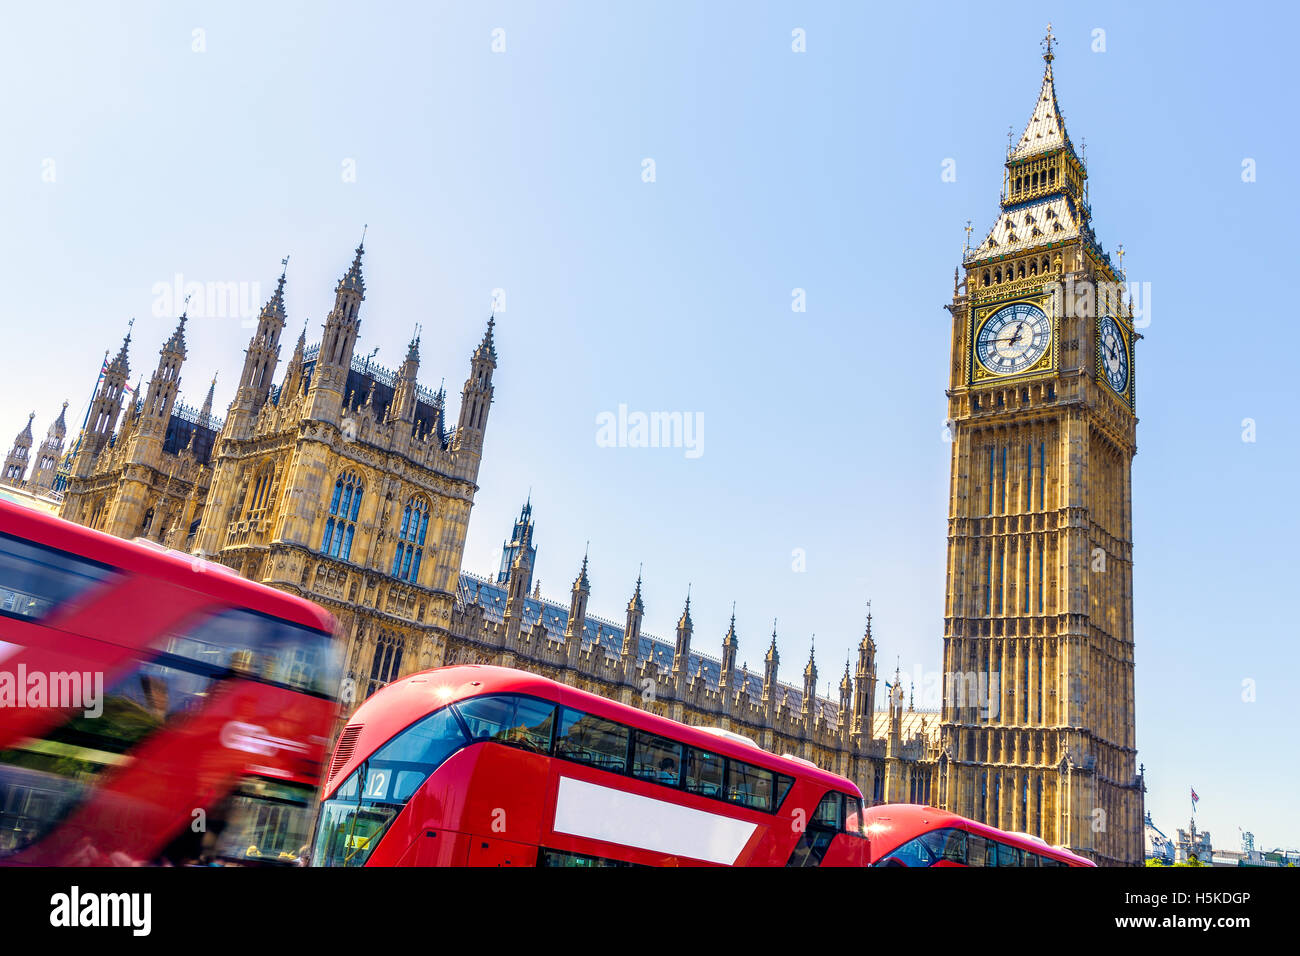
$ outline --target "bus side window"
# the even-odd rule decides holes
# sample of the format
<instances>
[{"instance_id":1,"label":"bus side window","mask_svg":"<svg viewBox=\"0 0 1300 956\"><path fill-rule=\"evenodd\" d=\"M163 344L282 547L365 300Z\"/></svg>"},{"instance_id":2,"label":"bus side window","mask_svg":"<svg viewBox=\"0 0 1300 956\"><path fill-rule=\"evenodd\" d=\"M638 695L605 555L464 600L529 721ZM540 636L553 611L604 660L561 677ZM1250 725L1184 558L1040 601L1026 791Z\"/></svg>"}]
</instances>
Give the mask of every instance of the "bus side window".
<instances>
[{"instance_id":1,"label":"bus side window","mask_svg":"<svg viewBox=\"0 0 1300 956\"><path fill-rule=\"evenodd\" d=\"M864 836L863 825L863 811L861 798L845 794L846 809L844 823L844 832L859 836Z\"/></svg>"},{"instance_id":2,"label":"bus side window","mask_svg":"<svg viewBox=\"0 0 1300 956\"><path fill-rule=\"evenodd\" d=\"M717 798L723 795L725 761L723 757L693 748L687 748L685 786L688 792L696 793L704 796Z\"/></svg>"},{"instance_id":3,"label":"bus side window","mask_svg":"<svg viewBox=\"0 0 1300 956\"><path fill-rule=\"evenodd\" d=\"M1000 843L994 844L990 841L990 857L992 854L992 848L995 844L997 848L997 865L1000 867L1018 867L1022 866L1021 855L1021 850L1016 847Z\"/></svg>"},{"instance_id":4,"label":"bus side window","mask_svg":"<svg viewBox=\"0 0 1300 956\"><path fill-rule=\"evenodd\" d=\"M81 593L112 576L113 572L107 567L76 556L0 533L0 615L31 619L45 618Z\"/></svg>"},{"instance_id":5,"label":"bus side window","mask_svg":"<svg viewBox=\"0 0 1300 956\"><path fill-rule=\"evenodd\" d=\"M508 730L513 724L515 705L514 698L506 696L488 696L462 701L457 706L469 732L472 742L504 739Z\"/></svg>"},{"instance_id":6,"label":"bus side window","mask_svg":"<svg viewBox=\"0 0 1300 956\"><path fill-rule=\"evenodd\" d=\"M830 791L822 798L815 811L811 821L813 825L832 829L837 831L841 829L841 821L843 814L842 803L843 795L836 791Z\"/></svg>"},{"instance_id":7,"label":"bus side window","mask_svg":"<svg viewBox=\"0 0 1300 956\"><path fill-rule=\"evenodd\" d=\"M837 791L828 791L820 801L803 831L786 865L790 867L813 867L820 866L825 854L836 834L841 829L844 810L844 795Z\"/></svg>"},{"instance_id":8,"label":"bus side window","mask_svg":"<svg viewBox=\"0 0 1300 956\"><path fill-rule=\"evenodd\" d=\"M520 697L517 701L511 736L511 742L532 751L545 754L550 752L553 725L555 721L556 704L530 698Z\"/></svg>"},{"instance_id":9,"label":"bus side window","mask_svg":"<svg viewBox=\"0 0 1300 956\"><path fill-rule=\"evenodd\" d=\"M766 769L729 759L727 773L726 800L751 808L771 812L773 805L774 772Z\"/></svg>"},{"instance_id":10,"label":"bus side window","mask_svg":"<svg viewBox=\"0 0 1300 956\"><path fill-rule=\"evenodd\" d=\"M555 753L558 757L592 765L611 772L626 773L629 729L612 721L564 708L557 734Z\"/></svg>"},{"instance_id":11,"label":"bus side window","mask_svg":"<svg viewBox=\"0 0 1300 956\"><path fill-rule=\"evenodd\" d=\"M635 735L635 742L632 771L634 776L672 787L679 786L682 763L682 744L659 736L639 731Z\"/></svg>"},{"instance_id":12,"label":"bus side window","mask_svg":"<svg viewBox=\"0 0 1300 956\"><path fill-rule=\"evenodd\" d=\"M967 866L982 867L989 865L994 861L988 860L988 845L986 839L979 834L967 833Z\"/></svg>"}]
</instances>

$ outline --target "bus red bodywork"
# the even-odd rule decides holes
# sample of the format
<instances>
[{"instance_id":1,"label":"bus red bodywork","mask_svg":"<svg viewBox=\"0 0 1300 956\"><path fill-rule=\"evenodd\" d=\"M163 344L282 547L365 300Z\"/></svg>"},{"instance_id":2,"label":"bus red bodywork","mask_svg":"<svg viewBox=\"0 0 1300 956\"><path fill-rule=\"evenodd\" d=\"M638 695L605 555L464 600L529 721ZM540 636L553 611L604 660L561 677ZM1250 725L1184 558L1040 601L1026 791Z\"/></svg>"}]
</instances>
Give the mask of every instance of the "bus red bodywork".
<instances>
[{"instance_id":1,"label":"bus red bodywork","mask_svg":"<svg viewBox=\"0 0 1300 956\"><path fill-rule=\"evenodd\" d=\"M194 862L208 833L207 859L294 863L309 831L311 809L338 704L332 616L306 600L245 580L226 568L147 544L130 542L0 500L0 863L48 865L133 865L154 862ZM73 674L85 677L84 698L93 682L102 681L102 714L55 699L50 689ZM46 675L48 699L42 707L32 694L34 675ZM212 845L222 827L227 849L214 853ZM22 676L29 700L13 700ZM250 837L298 846L257 846Z\"/></svg>"},{"instance_id":2,"label":"bus red bodywork","mask_svg":"<svg viewBox=\"0 0 1300 956\"><path fill-rule=\"evenodd\" d=\"M689 726L528 673L494 666L464 665L431 670L396 681L362 703L345 728L331 763L317 825L312 865L789 865L866 865L867 843L860 831L861 794L852 782L804 761L772 754L741 738ZM627 729L628 748L622 771L579 761L570 745L579 731L593 741L599 727L608 743L613 725ZM513 718L483 718L498 702L524 700ZM772 783L773 806L761 810L765 781ZM638 764L640 750L657 746L655 761ZM420 733L426 759L405 741ZM617 744L608 744L614 767L618 766ZM439 733L448 736L446 744L429 744Z\"/></svg>"},{"instance_id":3,"label":"bus red bodywork","mask_svg":"<svg viewBox=\"0 0 1300 956\"><path fill-rule=\"evenodd\" d=\"M1095 863L1064 848L1050 845L1038 838L1027 834L1007 832L936 808L912 804L884 804L865 810L866 831L870 841L870 866L1066 866L1089 867Z\"/></svg>"}]
</instances>

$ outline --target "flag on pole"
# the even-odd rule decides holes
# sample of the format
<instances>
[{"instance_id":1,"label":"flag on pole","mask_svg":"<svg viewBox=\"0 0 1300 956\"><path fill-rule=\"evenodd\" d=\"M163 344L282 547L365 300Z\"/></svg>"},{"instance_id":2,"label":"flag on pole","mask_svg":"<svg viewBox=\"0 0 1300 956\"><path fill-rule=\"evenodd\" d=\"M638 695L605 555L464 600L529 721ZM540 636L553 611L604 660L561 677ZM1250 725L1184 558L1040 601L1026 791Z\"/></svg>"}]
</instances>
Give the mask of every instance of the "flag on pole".
<instances>
[{"instance_id":1,"label":"flag on pole","mask_svg":"<svg viewBox=\"0 0 1300 956\"><path fill-rule=\"evenodd\" d=\"M1190 791L1191 798L1193 805L1193 811L1195 811L1199 798L1199 797L1193 787Z\"/></svg>"}]
</instances>

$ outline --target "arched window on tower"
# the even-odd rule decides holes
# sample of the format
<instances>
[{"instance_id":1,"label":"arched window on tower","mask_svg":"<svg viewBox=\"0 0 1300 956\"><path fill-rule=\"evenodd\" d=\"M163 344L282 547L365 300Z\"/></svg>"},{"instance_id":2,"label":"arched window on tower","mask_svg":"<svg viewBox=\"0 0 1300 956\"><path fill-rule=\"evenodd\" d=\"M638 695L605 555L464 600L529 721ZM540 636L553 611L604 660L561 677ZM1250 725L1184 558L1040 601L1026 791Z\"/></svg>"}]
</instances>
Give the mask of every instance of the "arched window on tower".
<instances>
[{"instance_id":1,"label":"arched window on tower","mask_svg":"<svg viewBox=\"0 0 1300 956\"><path fill-rule=\"evenodd\" d=\"M399 531L399 541L395 551L391 574L396 577L413 583L417 582L425 540L429 515L428 500L421 496L415 496L405 506Z\"/></svg>"},{"instance_id":2,"label":"arched window on tower","mask_svg":"<svg viewBox=\"0 0 1300 956\"><path fill-rule=\"evenodd\" d=\"M363 493L363 486L359 476L350 471L344 473L337 479L331 500L328 518L320 550L324 554L346 561L350 560L350 553Z\"/></svg>"},{"instance_id":3,"label":"arched window on tower","mask_svg":"<svg viewBox=\"0 0 1300 956\"><path fill-rule=\"evenodd\" d=\"M403 642L400 636L385 632L380 632L375 648L366 696L370 696L400 675L403 651Z\"/></svg>"}]
</instances>

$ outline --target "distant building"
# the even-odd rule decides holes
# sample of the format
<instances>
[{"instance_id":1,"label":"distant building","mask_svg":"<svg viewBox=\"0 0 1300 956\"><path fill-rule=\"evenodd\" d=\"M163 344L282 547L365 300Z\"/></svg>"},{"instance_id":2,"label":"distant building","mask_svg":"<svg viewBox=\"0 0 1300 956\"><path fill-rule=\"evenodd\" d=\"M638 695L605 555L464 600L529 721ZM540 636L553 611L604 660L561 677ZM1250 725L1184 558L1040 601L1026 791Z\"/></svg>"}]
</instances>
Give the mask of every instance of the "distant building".
<instances>
[{"instance_id":1,"label":"distant building","mask_svg":"<svg viewBox=\"0 0 1300 956\"><path fill-rule=\"evenodd\" d=\"M1156 859L1167 865L1172 865L1175 861L1175 846L1172 840L1154 825L1151 815L1148 811L1145 816L1145 836L1146 852L1145 856L1146 860Z\"/></svg>"},{"instance_id":2,"label":"distant building","mask_svg":"<svg viewBox=\"0 0 1300 956\"><path fill-rule=\"evenodd\" d=\"M1212 846L1211 835L1208 831L1200 831L1196 828L1194 816L1190 822L1187 831L1181 828L1177 829L1177 837L1175 847L1175 863L1187 863L1193 860L1205 865L1213 865L1214 854Z\"/></svg>"}]
</instances>

